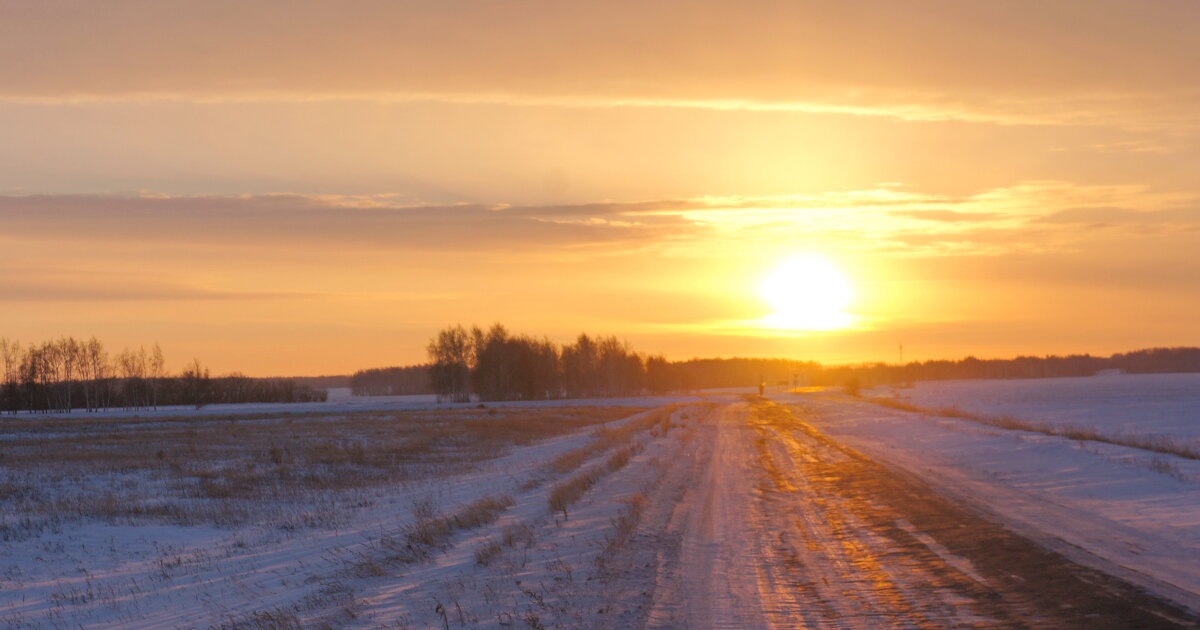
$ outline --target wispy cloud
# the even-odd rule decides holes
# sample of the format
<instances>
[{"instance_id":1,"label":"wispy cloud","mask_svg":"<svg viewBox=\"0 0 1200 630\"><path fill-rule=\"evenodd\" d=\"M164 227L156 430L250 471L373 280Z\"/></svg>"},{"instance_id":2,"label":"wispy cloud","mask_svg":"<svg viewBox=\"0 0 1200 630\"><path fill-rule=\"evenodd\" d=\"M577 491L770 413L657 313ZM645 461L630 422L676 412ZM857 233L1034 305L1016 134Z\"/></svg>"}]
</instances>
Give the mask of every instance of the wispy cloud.
<instances>
[{"instance_id":1,"label":"wispy cloud","mask_svg":"<svg viewBox=\"0 0 1200 630\"><path fill-rule=\"evenodd\" d=\"M720 112L779 113L873 117L919 122L957 121L1006 125L1103 127L1147 131L1195 132L1199 124L1193 113L1200 104L1200 89L1175 89L1168 100L1158 93L1063 94L1052 97L878 89L864 84L853 89L786 98L763 96L732 98L709 96L650 97L627 94L619 89L595 94L478 92L446 91L419 92L386 90L351 92L260 90L87 92L71 91L49 94L0 93L0 103L53 106L106 105L285 105L326 103L481 105L535 108L604 109L672 109ZM1098 152L1167 153L1174 149L1162 142L1126 141L1088 145L1085 149Z\"/></svg>"},{"instance_id":2,"label":"wispy cloud","mask_svg":"<svg viewBox=\"0 0 1200 630\"><path fill-rule=\"evenodd\" d=\"M0 216L7 238L51 242L166 243L222 249L340 251L403 251L497 253L568 251L628 251L644 247L701 251L753 242L804 243L847 251L895 251L896 243L918 248L911 254L986 253L1060 247L1084 236L1054 228L1061 225L1090 224L1188 226L1200 220L1188 194L1156 193L1140 187L1082 186L1059 182L1031 182L962 196L934 195L892 188L805 195L680 199L564 205L402 205L392 195L128 196L90 195L45 195L0 197ZM1125 205L1135 201L1149 210L1131 211Z\"/></svg>"},{"instance_id":3,"label":"wispy cloud","mask_svg":"<svg viewBox=\"0 0 1200 630\"><path fill-rule=\"evenodd\" d=\"M259 102L346 99L450 102L579 107L658 107L852 114L915 120L967 120L1029 124L1195 125L1198 44L1193 31L1200 14L1193 3L1158 0L1142 2L1134 20L1120 3L1068 0L1052 3L968 3L925 0L904 3L870 0L845 5L825 2L753 2L749 6L657 0L647 3L565 3L541 0L505 6L378 3L367 1L292 3L275 1L205 5L201 20L191 4L107 1L102 17L87 3L8 3L0 30L0 100L49 103L181 100L192 102Z\"/></svg>"},{"instance_id":4,"label":"wispy cloud","mask_svg":"<svg viewBox=\"0 0 1200 630\"><path fill-rule=\"evenodd\" d=\"M951 210L907 210L891 212L893 215L926 221L943 222L984 222L1000 218L1000 214L993 212L966 212Z\"/></svg>"},{"instance_id":5,"label":"wispy cloud","mask_svg":"<svg viewBox=\"0 0 1200 630\"><path fill-rule=\"evenodd\" d=\"M240 291L198 286L186 280L162 275L124 272L100 272L52 268L7 267L0 270L0 302L78 302L83 303L145 301L253 301L291 299L312 299L319 294L291 291Z\"/></svg>"},{"instance_id":6,"label":"wispy cloud","mask_svg":"<svg viewBox=\"0 0 1200 630\"><path fill-rule=\"evenodd\" d=\"M1093 328L1141 330L1121 319L1124 313L1161 313L1180 322L1172 330L1185 330L1199 264L1194 254L1196 216L1187 194L1127 186L1088 187L1050 180L954 196L893 186L802 195L723 196L567 205L407 205L396 195L134 196L70 195L0 197L0 301L35 318L51 313L90 335L98 324L83 312L106 311L129 329L144 321L205 321L214 314L268 331L283 324L321 328L332 346L347 329L385 331L399 323L425 331L476 312L482 320L500 319L526 329L568 334L581 328L647 336L646 350L670 349L671 338L709 337L705 352L719 352L735 339L782 338L751 322L770 314L755 295L755 279L790 254L815 251L833 255L863 285L857 330L804 335L804 352L827 346L827 356L905 321L1008 321L989 330L1054 330L1066 318L1087 318ZM420 339L412 339L406 360L419 360ZM1076 229L1099 219L1108 222L1105 230ZM286 344L285 333L272 331L269 343ZM218 343L223 332L207 332Z\"/></svg>"},{"instance_id":7,"label":"wispy cloud","mask_svg":"<svg viewBox=\"0 0 1200 630\"><path fill-rule=\"evenodd\" d=\"M275 195L262 196L146 197L81 195L0 197L0 216L8 236L54 241L89 241L173 243L222 247L244 247L276 249L357 247L374 250L466 250L581 246L663 238L681 223L679 218L667 215L631 216L625 220L612 220L623 214L608 206L562 207L531 207L464 205L396 207L370 204L363 208L360 198L343 199L325 196ZM646 204L632 204L631 210L645 209Z\"/></svg>"},{"instance_id":8,"label":"wispy cloud","mask_svg":"<svg viewBox=\"0 0 1200 630\"><path fill-rule=\"evenodd\" d=\"M1193 207L1146 211L1142 211L1119 207L1079 207L1063 209L1034 220L1038 222L1056 224L1103 225L1189 224L1200 225L1200 205Z\"/></svg>"}]
</instances>

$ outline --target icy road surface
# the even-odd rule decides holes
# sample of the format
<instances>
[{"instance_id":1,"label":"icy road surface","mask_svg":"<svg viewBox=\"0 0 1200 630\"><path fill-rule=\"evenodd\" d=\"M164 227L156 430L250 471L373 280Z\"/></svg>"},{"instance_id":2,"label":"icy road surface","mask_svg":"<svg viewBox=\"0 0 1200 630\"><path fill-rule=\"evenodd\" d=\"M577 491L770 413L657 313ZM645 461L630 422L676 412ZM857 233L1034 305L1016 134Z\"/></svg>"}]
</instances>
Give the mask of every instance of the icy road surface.
<instances>
[{"instance_id":1,"label":"icy road surface","mask_svg":"<svg viewBox=\"0 0 1200 630\"><path fill-rule=\"evenodd\" d=\"M1196 617L1108 576L1080 566L936 494L924 482L882 466L825 437L789 409L767 402L722 406L699 428L693 451L676 465L676 477L651 504L671 504L646 529L660 528L653 601L643 622L649 628L798 628L960 627L1117 628L1191 627ZM677 503L668 495L683 486Z\"/></svg>"}]
</instances>

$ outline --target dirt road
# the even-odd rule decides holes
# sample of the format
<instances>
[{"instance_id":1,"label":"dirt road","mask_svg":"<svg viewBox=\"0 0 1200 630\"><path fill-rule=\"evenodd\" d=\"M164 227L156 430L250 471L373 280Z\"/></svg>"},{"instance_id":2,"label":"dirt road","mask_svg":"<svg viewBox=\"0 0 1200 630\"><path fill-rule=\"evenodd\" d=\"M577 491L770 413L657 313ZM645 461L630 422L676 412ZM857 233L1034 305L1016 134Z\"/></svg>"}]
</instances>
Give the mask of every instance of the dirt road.
<instances>
[{"instance_id":1,"label":"dirt road","mask_svg":"<svg viewBox=\"0 0 1200 630\"><path fill-rule=\"evenodd\" d=\"M760 400L718 407L698 428L685 456L674 462L651 496L638 541L644 554L653 547L653 560L642 563L655 585L636 621L646 628L875 628L883 627L955 628L1197 628L1196 617L1114 578L1073 563L938 495L918 479L878 464L820 434L791 409Z\"/></svg>"}]
</instances>

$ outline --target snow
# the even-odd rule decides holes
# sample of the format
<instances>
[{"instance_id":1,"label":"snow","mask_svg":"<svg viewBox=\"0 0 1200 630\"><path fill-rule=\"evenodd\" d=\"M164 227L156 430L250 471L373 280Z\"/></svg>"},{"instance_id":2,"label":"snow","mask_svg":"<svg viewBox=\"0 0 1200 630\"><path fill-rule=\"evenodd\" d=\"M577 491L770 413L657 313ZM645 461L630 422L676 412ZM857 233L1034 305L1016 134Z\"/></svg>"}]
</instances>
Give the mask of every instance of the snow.
<instances>
[{"instance_id":1,"label":"snow","mask_svg":"<svg viewBox=\"0 0 1200 630\"><path fill-rule=\"evenodd\" d=\"M272 414L332 414L368 411L402 411L470 408L482 404L488 407L570 407L575 406L646 407L681 403L696 402L735 391L751 391L747 389L705 391L694 394L592 399L563 399L528 401L495 401L462 403L438 402L433 395L373 396L351 396L346 388L338 388L340 392L325 402L212 404L197 408L193 406L161 406L156 409L108 409L90 413L78 409L71 412L42 412L31 414L23 412L12 416L5 415L0 418L36 419L41 418L145 418Z\"/></svg>"},{"instance_id":2,"label":"snow","mask_svg":"<svg viewBox=\"0 0 1200 630\"><path fill-rule=\"evenodd\" d=\"M631 438L642 450L619 474L610 475L563 520L550 511L546 496L556 479L547 477L546 463L595 441L594 426L510 451L507 455L371 493L354 492L369 499L326 526L286 529L261 523L226 528L76 520L46 526L22 540L0 541L0 628L80 627L97 628L204 628L267 620L265 627L286 627L288 618L316 626L333 619L339 627L378 627L387 623L410 623L412 628L440 625L431 601L439 596L448 607L452 595L463 613L495 622L495 613L575 619L577 602L591 587L582 581L594 572L592 561L626 503L654 474L654 463L677 444L679 432L638 431ZM408 566L389 563L388 541L400 539L416 520L417 504L424 500L446 516L481 497L511 495L517 502L495 525L456 534L446 552L436 552L432 562ZM494 568L476 566L474 550L485 541L501 539L505 527L523 523L538 533L524 549L506 548ZM477 592L453 594L465 584L479 586L515 579L529 584L525 589L495 588L520 595L519 600L483 601ZM570 401L576 405L667 407L690 398L665 397L654 400ZM627 418L606 423L607 428L621 427L655 413L632 410ZM532 589L540 603L535 607L523 592ZM591 593L588 606L602 603L600 593ZM571 574L572 584L559 585L562 576ZM599 453L585 467L608 455ZM372 577L379 566L387 575Z\"/></svg>"},{"instance_id":3,"label":"snow","mask_svg":"<svg viewBox=\"0 0 1200 630\"><path fill-rule=\"evenodd\" d=\"M1118 374L1079 378L934 381L917 383L914 387L869 393L895 395L923 408L957 407L971 412L1014 417L1048 423L1094 427L1110 431L1152 433L1200 440L1200 374Z\"/></svg>"},{"instance_id":4,"label":"snow","mask_svg":"<svg viewBox=\"0 0 1200 630\"><path fill-rule=\"evenodd\" d=\"M26 538L0 541L0 628L171 628L323 626L342 628L515 627L778 627L783 619L818 627L837 619L838 627L873 628L885 614L911 614L967 626L992 624L991 612L961 594L967 581L988 589L996 577L916 519L892 519L915 543L904 549L867 521L891 508L854 503L854 491L809 474L847 458L843 452L809 436L754 424L741 390L687 396L486 404L490 407L545 410L575 405L632 407L604 427L629 433L606 448L586 450L604 442L594 426L505 450L468 464L433 466L423 475L382 487L335 490L330 502L339 517L310 526L281 528L274 517L215 526L75 518L40 525ZM1200 461L892 408L830 392L771 394L830 436L876 459L919 476L950 497L1075 560L1130 581L1200 611ZM1190 438L1200 399L1195 375L1110 375L1091 379L924 383L892 393L922 408L957 407L974 413ZM327 403L168 410L143 415L143 424L105 421L112 426L158 428L215 415L317 410L335 415L358 411L471 410L475 407L399 397L380 399L340 397ZM447 517L484 497L513 498L496 521L453 530L423 561L401 561L396 554L427 507ZM574 475L595 472L597 482L565 515L548 506L553 487ZM135 471L119 471L103 481L159 491ZM69 422L36 438L52 440L87 434L86 424ZM48 497L89 481L64 477L36 487ZM587 452L575 470L554 472L548 465L565 454ZM930 562L961 577L957 587L931 580ZM609 470L609 456L624 446L634 450L627 464ZM287 420L241 420L250 435ZM0 500L7 484L23 485L31 479L0 478ZM301 495L292 508L308 509Z\"/></svg>"},{"instance_id":5,"label":"snow","mask_svg":"<svg viewBox=\"0 0 1200 630\"><path fill-rule=\"evenodd\" d=\"M965 419L902 411L828 392L778 394L775 399L797 406L816 427L872 457L916 474L945 493L999 519L1028 536L1080 562L1120 576L1195 610L1200 609L1200 461L1130 447L1002 428ZM1099 428L1105 431L1170 436L1194 444L1200 432L1200 374L1172 375L1107 375L1099 377L1008 381L985 380L919 383L915 387L886 392L923 409L956 408L991 417L1009 416L1049 426L1067 425Z\"/></svg>"}]
</instances>

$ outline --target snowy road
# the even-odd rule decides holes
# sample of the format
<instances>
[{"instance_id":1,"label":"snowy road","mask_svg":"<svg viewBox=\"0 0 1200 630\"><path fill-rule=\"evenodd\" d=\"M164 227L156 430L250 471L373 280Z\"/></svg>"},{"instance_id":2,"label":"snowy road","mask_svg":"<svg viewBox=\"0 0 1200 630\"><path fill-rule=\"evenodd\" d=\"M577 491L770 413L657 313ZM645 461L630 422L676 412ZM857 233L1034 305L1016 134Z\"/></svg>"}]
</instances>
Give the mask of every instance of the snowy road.
<instances>
[{"instance_id":1,"label":"snowy road","mask_svg":"<svg viewBox=\"0 0 1200 630\"><path fill-rule=\"evenodd\" d=\"M743 440L744 409L725 407L713 414L712 422L701 427L701 446L690 458L688 476L695 482L671 515L667 528L682 541L677 562L658 576L660 590L650 617L650 627L692 627L735 628L766 627L764 606L775 601L772 593L763 593L758 572L771 564L756 539L742 535L750 532L750 522L757 519L754 497L748 490L753 487L754 461Z\"/></svg>"},{"instance_id":2,"label":"snowy road","mask_svg":"<svg viewBox=\"0 0 1200 630\"><path fill-rule=\"evenodd\" d=\"M944 498L913 477L882 466L825 437L785 407L761 402L727 405L716 409L698 429L688 457L679 459L651 498L651 505L667 503L670 509L650 510L643 524L644 541L658 544L652 601L642 623L646 628L739 628L1032 627L1145 628L1194 627L1195 617L1118 580L1073 563Z\"/></svg>"}]
</instances>

